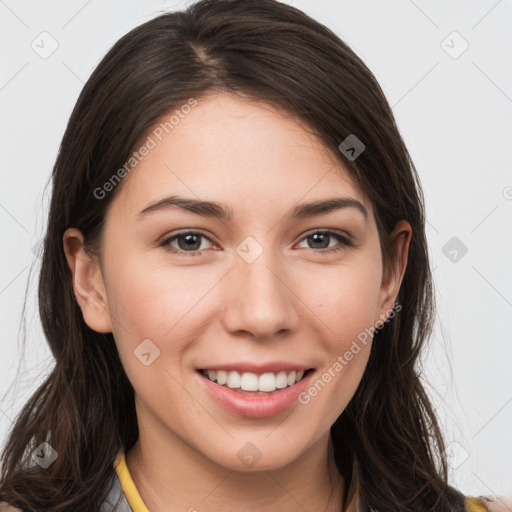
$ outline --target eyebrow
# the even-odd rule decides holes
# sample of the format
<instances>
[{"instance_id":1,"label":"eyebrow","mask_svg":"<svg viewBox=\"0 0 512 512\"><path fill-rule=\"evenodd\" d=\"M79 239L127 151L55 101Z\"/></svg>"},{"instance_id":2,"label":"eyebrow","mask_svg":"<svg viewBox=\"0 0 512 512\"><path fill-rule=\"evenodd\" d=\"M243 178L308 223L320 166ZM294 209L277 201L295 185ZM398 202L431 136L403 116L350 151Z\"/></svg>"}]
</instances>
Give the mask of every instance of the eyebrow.
<instances>
[{"instance_id":1,"label":"eyebrow","mask_svg":"<svg viewBox=\"0 0 512 512\"><path fill-rule=\"evenodd\" d=\"M171 196L148 204L137 216L139 218L144 218L147 214L158 211L163 211L177 209L206 217L216 218L227 221L231 220L233 216L233 210L227 208L220 203L176 196ZM353 208L362 213L366 221L368 218L368 211L362 203L355 199L347 197L324 199L298 205L290 212L289 217L293 219L302 219L328 213L337 210L345 208Z\"/></svg>"}]
</instances>

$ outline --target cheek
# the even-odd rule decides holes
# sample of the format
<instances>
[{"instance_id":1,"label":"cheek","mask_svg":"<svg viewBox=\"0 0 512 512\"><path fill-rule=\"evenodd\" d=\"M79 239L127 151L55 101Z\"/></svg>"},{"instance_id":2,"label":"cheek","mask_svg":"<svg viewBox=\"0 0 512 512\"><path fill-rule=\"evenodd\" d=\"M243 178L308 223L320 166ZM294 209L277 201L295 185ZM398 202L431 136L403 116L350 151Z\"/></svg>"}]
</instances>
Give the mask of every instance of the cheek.
<instances>
[{"instance_id":1,"label":"cheek","mask_svg":"<svg viewBox=\"0 0 512 512\"><path fill-rule=\"evenodd\" d=\"M192 267L174 266L161 260L156 263L142 256L124 260L122 265L112 266L109 282L109 305L113 302L113 312L132 337L139 337L160 339L172 336L172 332L179 328L182 323L186 323L189 315L195 315L197 310L201 310L201 300L219 279L213 272L199 272Z\"/></svg>"},{"instance_id":2,"label":"cheek","mask_svg":"<svg viewBox=\"0 0 512 512\"><path fill-rule=\"evenodd\" d=\"M164 398L177 407L184 399L174 379L182 381L183 357L192 349L211 322L212 299L215 295L210 293L220 278L215 272L199 272L192 267L176 266L162 262L155 264L140 257L123 260L122 264L112 265L109 275L108 286L109 305L113 318L113 333L126 374L139 394L158 401Z\"/></svg>"},{"instance_id":3,"label":"cheek","mask_svg":"<svg viewBox=\"0 0 512 512\"><path fill-rule=\"evenodd\" d=\"M326 409L327 422L334 422L353 396L359 384L367 364L371 347L375 315L378 310L378 303L381 277L380 267L370 260L366 260L357 265L333 268L321 275L310 274L303 282L304 290L309 290L307 300L315 314L316 326L323 334L320 348L326 355L323 366L316 380L308 390L303 403L313 402L318 397L317 405Z\"/></svg>"},{"instance_id":4,"label":"cheek","mask_svg":"<svg viewBox=\"0 0 512 512\"><path fill-rule=\"evenodd\" d=\"M179 268L147 265L141 261L127 260L113 269L109 281L109 305L111 312L116 318L113 333L124 369L137 394L144 397L145 406L158 408L164 401L169 407L182 408L186 402L186 394L181 393L179 384L183 377L180 371L182 358L197 337L197 322L193 322L204 307L200 300L214 284L208 279L197 280L193 275Z\"/></svg>"},{"instance_id":5,"label":"cheek","mask_svg":"<svg viewBox=\"0 0 512 512\"><path fill-rule=\"evenodd\" d=\"M328 335L332 349L343 350L346 344L350 344L350 340L357 337L359 333L372 326L378 309L381 276L380 269L371 259L362 259L357 265L351 265L321 269L315 273L308 273L302 280L301 288L306 303L321 321L325 324L323 329Z\"/></svg>"}]
</instances>

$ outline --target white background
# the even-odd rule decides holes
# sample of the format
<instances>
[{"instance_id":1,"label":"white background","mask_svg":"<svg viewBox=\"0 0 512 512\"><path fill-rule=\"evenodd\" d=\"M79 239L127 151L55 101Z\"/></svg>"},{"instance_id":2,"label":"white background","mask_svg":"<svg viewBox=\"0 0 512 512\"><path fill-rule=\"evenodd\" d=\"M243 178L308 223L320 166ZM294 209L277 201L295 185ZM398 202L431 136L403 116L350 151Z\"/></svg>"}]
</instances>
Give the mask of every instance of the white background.
<instances>
[{"instance_id":1,"label":"white background","mask_svg":"<svg viewBox=\"0 0 512 512\"><path fill-rule=\"evenodd\" d=\"M400 0L384 1L294 0L290 2L333 30L363 59L376 76L392 106L397 122L423 183L426 199L430 251L433 263L439 314L431 349L425 355L425 374L432 384L429 388L449 443L452 463L452 483L468 495L489 494L512 497L512 348L509 324L512 317L512 165L512 0L450 1ZM33 250L43 234L49 190L44 191L70 112L87 77L114 42L129 30L163 11L186 7L188 2L83 0L34 2L18 0L0 0L0 237L0 330L0 444L4 443L12 419L54 363L42 335L35 305L38 263ZM30 267L35 260L27 303L27 341L25 361L21 361L21 310ZM454 236L469 249L453 263L442 250ZM58 42L57 50L45 60L31 48L32 43L51 48L50 36L39 36L45 30ZM469 47L459 56L466 40ZM19 379L13 383L19 366Z\"/></svg>"}]
</instances>

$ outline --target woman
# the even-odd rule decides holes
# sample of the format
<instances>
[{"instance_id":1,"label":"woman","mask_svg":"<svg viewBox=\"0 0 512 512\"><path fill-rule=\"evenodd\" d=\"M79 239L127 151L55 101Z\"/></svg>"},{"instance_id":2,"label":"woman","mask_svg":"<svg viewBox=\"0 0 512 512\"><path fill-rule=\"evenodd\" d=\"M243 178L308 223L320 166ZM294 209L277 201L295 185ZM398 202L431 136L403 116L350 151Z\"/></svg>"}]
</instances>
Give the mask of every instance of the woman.
<instances>
[{"instance_id":1,"label":"woman","mask_svg":"<svg viewBox=\"0 0 512 512\"><path fill-rule=\"evenodd\" d=\"M44 330L56 362L54 370L21 411L3 453L0 501L24 511L221 511L233 506L246 511L490 511L486 499L466 497L448 484L443 437L415 365L432 330L434 305L421 186L381 88L363 62L336 35L295 8L270 0L201 0L184 11L162 15L134 29L114 45L86 83L70 119L53 172L53 190L39 286L39 306Z\"/></svg>"}]
</instances>

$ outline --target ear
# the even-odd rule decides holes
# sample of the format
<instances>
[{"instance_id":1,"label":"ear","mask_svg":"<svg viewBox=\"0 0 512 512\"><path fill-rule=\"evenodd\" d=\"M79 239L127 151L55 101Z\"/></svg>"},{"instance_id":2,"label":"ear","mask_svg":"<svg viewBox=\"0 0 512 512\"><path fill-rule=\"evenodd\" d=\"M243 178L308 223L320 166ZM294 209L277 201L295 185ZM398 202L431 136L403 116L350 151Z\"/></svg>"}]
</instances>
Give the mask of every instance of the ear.
<instances>
[{"instance_id":1,"label":"ear","mask_svg":"<svg viewBox=\"0 0 512 512\"><path fill-rule=\"evenodd\" d=\"M400 220L396 225L394 230L390 235L390 240L394 254L394 258L389 269L384 269L379 297L379 309L378 311L379 317L375 319L375 325L380 325L386 321L390 315L401 285L407 264L409 246L412 235L412 229L409 223L404 220Z\"/></svg>"},{"instance_id":2,"label":"ear","mask_svg":"<svg viewBox=\"0 0 512 512\"><path fill-rule=\"evenodd\" d=\"M107 300L105 287L99 262L84 250L84 238L80 231L74 228L68 228L63 236L63 243L65 255L72 274L72 280L75 297L82 311L84 320L89 327L95 331L105 333L112 331L110 315Z\"/></svg>"}]
</instances>

